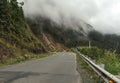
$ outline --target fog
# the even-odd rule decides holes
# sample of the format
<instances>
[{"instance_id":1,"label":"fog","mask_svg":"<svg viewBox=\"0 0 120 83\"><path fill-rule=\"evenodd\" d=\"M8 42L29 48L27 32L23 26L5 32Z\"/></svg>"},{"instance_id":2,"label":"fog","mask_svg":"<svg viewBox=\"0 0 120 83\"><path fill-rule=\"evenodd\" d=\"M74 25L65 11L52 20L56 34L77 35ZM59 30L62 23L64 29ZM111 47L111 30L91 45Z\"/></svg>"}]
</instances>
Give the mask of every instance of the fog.
<instances>
[{"instance_id":1,"label":"fog","mask_svg":"<svg viewBox=\"0 0 120 83\"><path fill-rule=\"evenodd\" d=\"M54 21L58 23L61 23L68 24L68 25L72 23L76 24L76 25L80 23L81 19L82 20L92 25L95 29L100 31L104 33L115 33L120 34L120 16L119 18L120 12L120 0L18 0L19 2L24 1L24 3L25 3L23 7L25 16L27 17L31 17L31 18L37 15L40 15L49 18Z\"/></svg>"}]
</instances>

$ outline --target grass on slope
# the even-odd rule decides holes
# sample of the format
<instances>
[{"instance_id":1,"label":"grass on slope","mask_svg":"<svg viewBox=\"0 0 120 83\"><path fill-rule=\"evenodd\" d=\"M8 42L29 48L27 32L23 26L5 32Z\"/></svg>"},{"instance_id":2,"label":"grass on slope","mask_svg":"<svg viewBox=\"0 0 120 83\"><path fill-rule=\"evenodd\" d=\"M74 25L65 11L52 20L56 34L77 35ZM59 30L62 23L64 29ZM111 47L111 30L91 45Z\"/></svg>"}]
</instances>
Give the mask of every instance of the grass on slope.
<instances>
[{"instance_id":1,"label":"grass on slope","mask_svg":"<svg viewBox=\"0 0 120 83\"><path fill-rule=\"evenodd\" d=\"M77 69L80 74L82 77L83 82L86 83L99 83L100 79L99 81L99 76L94 72L92 68L90 68L86 62L78 55L80 54L77 54Z\"/></svg>"}]
</instances>

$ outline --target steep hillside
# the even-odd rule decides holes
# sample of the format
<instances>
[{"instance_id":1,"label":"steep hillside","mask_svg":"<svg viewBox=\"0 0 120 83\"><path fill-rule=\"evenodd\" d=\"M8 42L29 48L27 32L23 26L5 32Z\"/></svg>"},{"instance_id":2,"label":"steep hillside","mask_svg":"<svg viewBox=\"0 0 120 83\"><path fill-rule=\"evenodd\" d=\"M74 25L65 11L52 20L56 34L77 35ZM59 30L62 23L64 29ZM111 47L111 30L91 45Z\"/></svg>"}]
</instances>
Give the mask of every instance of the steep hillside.
<instances>
[{"instance_id":1,"label":"steep hillside","mask_svg":"<svg viewBox=\"0 0 120 83\"><path fill-rule=\"evenodd\" d=\"M71 26L67 26L63 24L58 24L52 21L51 20L44 17L38 17L40 16L36 17L35 17L31 19L32 18L27 18L27 21L29 25L30 25L32 30L37 36L41 34L39 33L47 33L51 35L54 39L55 41L63 44L68 47L71 47L79 45L84 45L88 44L88 36L87 36L89 32L93 30L92 26L86 23L81 21L81 23L80 24L76 26L77 28L78 29L74 29L75 27Z\"/></svg>"},{"instance_id":2,"label":"steep hillside","mask_svg":"<svg viewBox=\"0 0 120 83\"><path fill-rule=\"evenodd\" d=\"M16 55L24 55L23 52L24 49L24 52L28 51L36 53L40 53L44 51L45 51L43 44L35 37L29 28L29 27L26 22L24 18L23 11L21 5L22 7L23 3L19 3L15 0L12 0L8 2L8 0L1 0L0 3L0 59L3 59L5 57L10 57L14 55L18 52L19 54Z\"/></svg>"}]
</instances>

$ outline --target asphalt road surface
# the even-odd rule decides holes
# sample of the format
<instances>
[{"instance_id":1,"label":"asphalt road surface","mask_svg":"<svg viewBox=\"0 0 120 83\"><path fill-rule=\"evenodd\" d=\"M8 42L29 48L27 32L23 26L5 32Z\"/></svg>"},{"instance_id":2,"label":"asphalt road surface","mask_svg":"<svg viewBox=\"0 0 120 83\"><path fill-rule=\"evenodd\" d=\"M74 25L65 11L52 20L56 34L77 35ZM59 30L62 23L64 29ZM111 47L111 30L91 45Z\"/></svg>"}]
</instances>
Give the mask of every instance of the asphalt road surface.
<instances>
[{"instance_id":1,"label":"asphalt road surface","mask_svg":"<svg viewBox=\"0 0 120 83\"><path fill-rule=\"evenodd\" d=\"M16 64L11 66L1 67L0 70L0 83L82 83L81 78L76 69L76 55L73 53L62 52L55 54L55 55L40 59L36 60L29 61L22 63Z\"/></svg>"}]
</instances>

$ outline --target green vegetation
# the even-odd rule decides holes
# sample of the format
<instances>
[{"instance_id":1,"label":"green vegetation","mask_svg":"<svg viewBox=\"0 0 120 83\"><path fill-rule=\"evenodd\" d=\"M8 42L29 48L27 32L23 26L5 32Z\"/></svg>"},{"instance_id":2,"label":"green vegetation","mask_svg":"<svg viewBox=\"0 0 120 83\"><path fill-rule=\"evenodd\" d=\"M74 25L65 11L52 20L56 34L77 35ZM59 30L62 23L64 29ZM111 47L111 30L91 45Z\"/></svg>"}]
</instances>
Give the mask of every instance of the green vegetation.
<instances>
[{"instance_id":1,"label":"green vegetation","mask_svg":"<svg viewBox=\"0 0 120 83\"><path fill-rule=\"evenodd\" d=\"M82 73L83 73L83 76L81 77L84 77L84 73L83 72L81 72L81 68L85 70L85 71L89 76L88 75L89 79L91 79L92 82L89 83L99 83L99 76L94 72L92 68L90 68L86 62L78 55L80 54L77 54L77 69L81 74L82 76ZM86 80L86 76L83 80L83 81ZM80 67L80 71L79 69Z\"/></svg>"},{"instance_id":2,"label":"green vegetation","mask_svg":"<svg viewBox=\"0 0 120 83\"><path fill-rule=\"evenodd\" d=\"M23 56L24 57L26 52L40 53L45 52L44 46L37 37L34 36L34 35L27 24L25 20L23 12L22 7L21 7L23 3L22 2L20 7L19 5L18 7L18 3L20 5L21 4L17 2L17 0L10 0L10 2L7 0L0 0L0 63L3 63L10 58L13 57Z\"/></svg>"},{"instance_id":3,"label":"green vegetation","mask_svg":"<svg viewBox=\"0 0 120 83\"><path fill-rule=\"evenodd\" d=\"M96 46L102 49L106 49L115 53L120 53L120 35L112 34L103 34L97 31L91 31L88 35L89 39L91 40L91 44L92 46Z\"/></svg>"},{"instance_id":4,"label":"green vegetation","mask_svg":"<svg viewBox=\"0 0 120 83\"><path fill-rule=\"evenodd\" d=\"M116 75L119 73L120 73L120 60L119 56L120 56L119 54L115 54L109 51L98 49L100 48L94 47L89 48L87 47L79 47L78 50L82 53L86 55L91 58L91 59L96 60L97 64L105 64L105 69L109 72Z\"/></svg>"}]
</instances>

